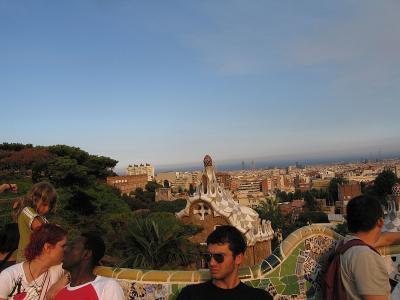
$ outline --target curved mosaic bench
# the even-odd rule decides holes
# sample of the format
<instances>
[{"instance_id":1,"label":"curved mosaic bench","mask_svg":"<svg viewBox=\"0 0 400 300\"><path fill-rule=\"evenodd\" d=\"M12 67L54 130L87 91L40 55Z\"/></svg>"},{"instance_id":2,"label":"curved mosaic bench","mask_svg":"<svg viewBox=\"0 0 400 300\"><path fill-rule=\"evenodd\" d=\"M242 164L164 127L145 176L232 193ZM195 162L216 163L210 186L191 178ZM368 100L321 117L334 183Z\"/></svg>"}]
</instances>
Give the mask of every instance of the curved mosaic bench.
<instances>
[{"instance_id":1,"label":"curved mosaic bench","mask_svg":"<svg viewBox=\"0 0 400 300\"><path fill-rule=\"evenodd\" d=\"M320 277L321 271L325 266L329 250L343 237L324 225L315 224L303 227L290 234L273 253L260 264L252 267L245 267L240 269L240 279L251 286L267 290L278 299L321 299L320 288ZM115 269L108 267L98 267L95 272L99 275L116 278L123 288L127 299L144 299L149 300L157 299L174 300L180 289L186 285L203 282L210 278L208 270L184 271L175 270L167 271L132 269ZM378 249L382 255L395 255L400 254L400 245L389 246Z\"/></svg>"}]
</instances>

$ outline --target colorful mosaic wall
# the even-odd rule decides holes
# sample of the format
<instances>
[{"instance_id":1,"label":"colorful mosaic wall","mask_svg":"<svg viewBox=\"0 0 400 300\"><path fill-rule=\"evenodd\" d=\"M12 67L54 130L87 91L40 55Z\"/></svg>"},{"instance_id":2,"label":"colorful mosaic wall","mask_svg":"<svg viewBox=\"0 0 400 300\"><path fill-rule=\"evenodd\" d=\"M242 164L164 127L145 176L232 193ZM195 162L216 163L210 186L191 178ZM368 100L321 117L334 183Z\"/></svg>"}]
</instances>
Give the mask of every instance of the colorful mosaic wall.
<instances>
[{"instance_id":1,"label":"colorful mosaic wall","mask_svg":"<svg viewBox=\"0 0 400 300\"><path fill-rule=\"evenodd\" d=\"M241 268L240 277L242 281L251 286L264 289L268 291L278 299L322 299L320 291L321 272L325 267L329 251L335 244L342 237L323 225L312 225L301 228L289 235L275 251L259 265L251 267ZM126 299L145 300L174 300L180 289L186 285L198 283L209 279L209 271L164 271L129 269L115 269L100 267L95 271L101 275L116 278L125 291ZM378 249L384 255L393 255L400 254L400 245ZM398 273L397 264L393 271Z\"/></svg>"}]
</instances>

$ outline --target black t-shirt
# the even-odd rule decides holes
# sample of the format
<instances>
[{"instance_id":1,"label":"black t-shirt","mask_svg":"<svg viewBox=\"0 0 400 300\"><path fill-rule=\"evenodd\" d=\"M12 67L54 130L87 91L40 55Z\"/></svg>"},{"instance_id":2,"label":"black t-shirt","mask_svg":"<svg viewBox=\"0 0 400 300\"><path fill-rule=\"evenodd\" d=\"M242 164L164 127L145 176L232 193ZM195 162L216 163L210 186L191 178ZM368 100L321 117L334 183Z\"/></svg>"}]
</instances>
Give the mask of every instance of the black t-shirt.
<instances>
[{"instance_id":1,"label":"black t-shirt","mask_svg":"<svg viewBox=\"0 0 400 300\"><path fill-rule=\"evenodd\" d=\"M182 289L176 300L222 300L226 299L233 300L268 300L273 298L269 293L263 290L251 287L241 282L239 285L232 289L223 289L216 286L209 281L203 283L192 285L187 286Z\"/></svg>"}]
</instances>

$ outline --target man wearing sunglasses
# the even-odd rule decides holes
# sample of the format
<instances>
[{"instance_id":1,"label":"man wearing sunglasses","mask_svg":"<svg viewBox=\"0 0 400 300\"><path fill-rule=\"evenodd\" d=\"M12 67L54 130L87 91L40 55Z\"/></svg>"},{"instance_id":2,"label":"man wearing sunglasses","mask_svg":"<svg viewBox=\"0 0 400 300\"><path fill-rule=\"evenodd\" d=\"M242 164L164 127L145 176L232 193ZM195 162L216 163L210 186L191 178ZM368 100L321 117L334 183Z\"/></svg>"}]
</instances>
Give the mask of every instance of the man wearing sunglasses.
<instances>
[{"instance_id":1,"label":"man wearing sunglasses","mask_svg":"<svg viewBox=\"0 0 400 300\"><path fill-rule=\"evenodd\" d=\"M246 247L246 243L244 238L240 231L234 227L229 225L224 225L216 228L207 238L207 243L208 253L204 256L207 262L210 270L211 280L200 284L192 285L183 288L176 300L223 300L225 299L234 300L247 299L245 300L273 299L271 295L264 290L253 288L241 282L238 275L238 269L243 260Z\"/></svg>"}]
</instances>

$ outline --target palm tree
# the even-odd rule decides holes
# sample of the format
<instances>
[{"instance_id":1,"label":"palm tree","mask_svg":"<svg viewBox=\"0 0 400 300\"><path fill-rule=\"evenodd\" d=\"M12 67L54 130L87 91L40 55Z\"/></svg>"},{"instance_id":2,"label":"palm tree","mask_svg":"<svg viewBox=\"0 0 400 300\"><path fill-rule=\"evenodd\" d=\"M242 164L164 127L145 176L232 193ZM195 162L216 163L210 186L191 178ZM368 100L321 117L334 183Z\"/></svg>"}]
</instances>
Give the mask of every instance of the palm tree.
<instances>
[{"instance_id":1,"label":"palm tree","mask_svg":"<svg viewBox=\"0 0 400 300\"><path fill-rule=\"evenodd\" d=\"M129 227L127 234L127 239L125 245L126 259L124 266L149 269L156 269L175 268L189 265L196 260L198 253L196 246L187 239L194 234L200 231L199 227L183 224L171 213L160 212L162 213L153 213L146 216L135 219Z\"/></svg>"}]
</instances>

